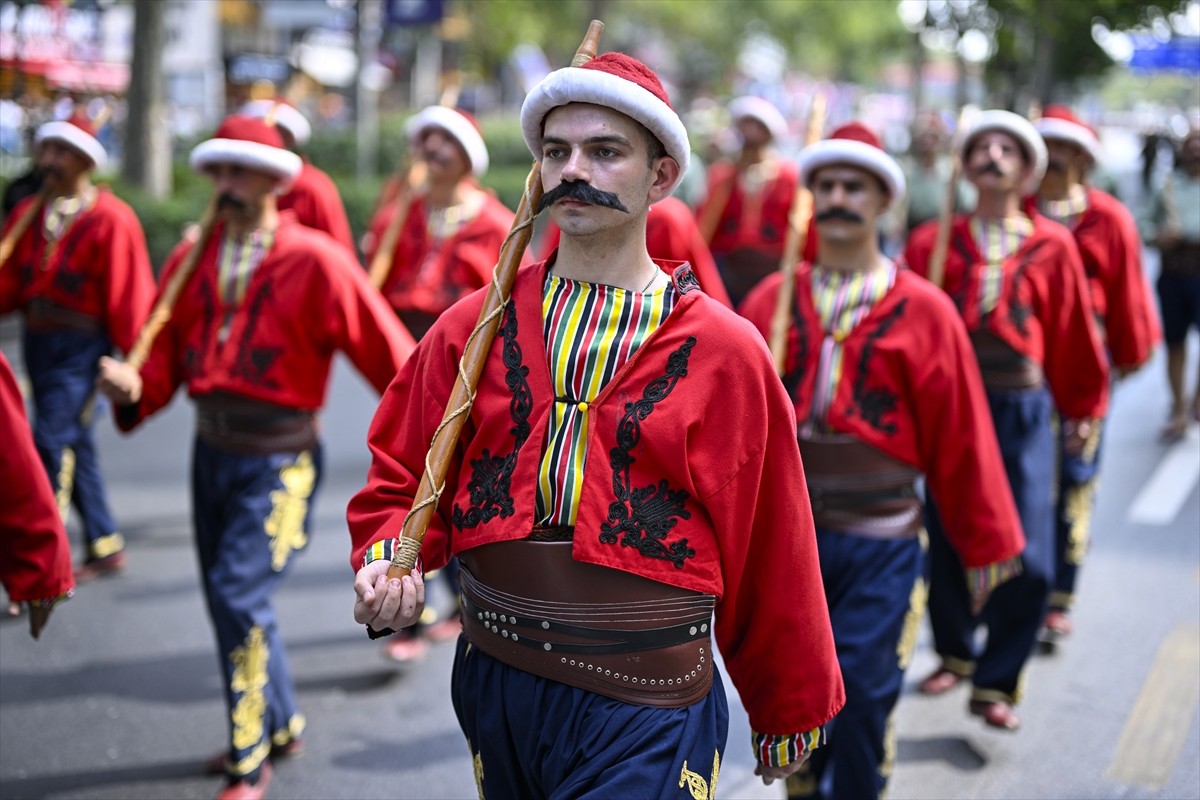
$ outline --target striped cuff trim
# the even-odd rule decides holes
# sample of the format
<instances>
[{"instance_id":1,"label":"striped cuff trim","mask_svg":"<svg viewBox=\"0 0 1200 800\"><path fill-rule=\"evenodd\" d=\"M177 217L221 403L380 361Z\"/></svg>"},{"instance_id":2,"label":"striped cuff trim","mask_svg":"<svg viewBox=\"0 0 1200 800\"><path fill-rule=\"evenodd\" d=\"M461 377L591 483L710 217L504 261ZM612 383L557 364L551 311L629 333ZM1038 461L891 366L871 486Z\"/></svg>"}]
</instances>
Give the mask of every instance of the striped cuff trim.
<instances>
[{"instance_id":1,"label":"striped cuff trim","mask_svg":"<svg viewBox=\"0 0 1200 800\"><path fill-rule=\"evenodd\" d=\"M816 748L824 744L826 740L826 733L823 725L805 733L790 735L774 735L752 732L752 742L758 762L766 766L783 767L803 759Z\"/></svg>"}]
</instances>

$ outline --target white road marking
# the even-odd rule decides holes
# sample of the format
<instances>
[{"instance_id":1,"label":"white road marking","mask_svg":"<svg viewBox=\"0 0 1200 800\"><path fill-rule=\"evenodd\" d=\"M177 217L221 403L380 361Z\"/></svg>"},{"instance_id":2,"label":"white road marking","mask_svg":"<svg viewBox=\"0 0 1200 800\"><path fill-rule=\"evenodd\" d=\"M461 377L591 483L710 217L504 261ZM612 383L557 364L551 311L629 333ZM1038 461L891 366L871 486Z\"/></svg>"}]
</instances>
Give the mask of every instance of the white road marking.
<instances>
[{"instance_id":1,"label":"white road marking","mask_svg":"<svg viewBox=\"0 0 1200 800\"><path fill-rule=\"evenodd\" d=\"M1168 525L1174 520L1200 478L1200 429L1192 425L1183 439L1171 446L1130 507L1129 520L1134 523L1149 525Z\"/></svg>"}]
</instances>

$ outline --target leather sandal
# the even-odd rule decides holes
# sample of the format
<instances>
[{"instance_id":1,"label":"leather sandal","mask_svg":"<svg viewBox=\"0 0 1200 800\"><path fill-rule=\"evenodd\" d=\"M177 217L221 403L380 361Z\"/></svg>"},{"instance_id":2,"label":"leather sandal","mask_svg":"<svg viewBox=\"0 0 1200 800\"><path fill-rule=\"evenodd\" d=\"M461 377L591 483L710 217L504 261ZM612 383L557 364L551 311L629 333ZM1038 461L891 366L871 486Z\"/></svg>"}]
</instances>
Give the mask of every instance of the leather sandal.
<instances>
[{"instance_id":1,"label":"leather sandal","mask_svg":"<svg viewBox=\"0 0 1200 800\"><path fill-rule=\"evenodd\" d=\"M940 695L954 688L967 678L949 669L944 664L919 683L918 690L921 694L930 695Z\"/></svg>"},{"instance_id":2,"label":"leather sandal","mask_svg":"<svg viewBox=\"0 0 1200 800\"><path fill-rule=\"evenodd\" d=\"M982 717L987 725L1007 731L1017 731L1022 723L1010 704L1000 701L988 701L970 700L969 705L969 714Z\"/></svg>"}]
</instances>

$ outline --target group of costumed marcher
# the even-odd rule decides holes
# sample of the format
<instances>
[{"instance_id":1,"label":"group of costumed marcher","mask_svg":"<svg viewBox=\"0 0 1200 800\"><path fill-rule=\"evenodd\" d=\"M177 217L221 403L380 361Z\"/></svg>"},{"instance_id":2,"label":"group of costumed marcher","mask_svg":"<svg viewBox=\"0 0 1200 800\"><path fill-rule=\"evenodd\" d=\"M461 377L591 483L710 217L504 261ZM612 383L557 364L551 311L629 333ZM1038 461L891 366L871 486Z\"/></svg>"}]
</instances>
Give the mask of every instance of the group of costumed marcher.
<instances>
[{"instance_id":1,"label":"group of costumed marcher","mask_svg":"<svg viewBox=\"0 0 1200 800\"><path fill-rule=\"evenodd\" d=\"M728 106L742 149L707 168L707 197L694 209L672 195L693 155L687 131L655 72L632 57L610 52L552 73L530 90L521 110L522 135L539 166L538 239L513 255L502 287L503 251L521 221L482 184L490 157L477 121L465 110L431 105L408 120L409 168L389 182L362 241L363 269L335 183L298 153L312 134L308 119L284 101L249 102L192 151L189 165L214 183L211 209L168 257L156 286L141 227L130 208L89 178L106 156L86 116L47 123L36 135L46 189L18 204L6 223L0 312L21 311L33 424L9 364L0 357L0 418L11 444L0 458L6 501L0 511L0 575L13 603L28 603L34 636L77 583L126 568L126 547L106 500L91 429L106 403L119 430L132 431L184 389L196 407L191 474L194 538L227 701L228 744L207 765L224 776L223 800L262 798L278 761L302 752L304 728L272 595L308 541L323 467L319 418L335 352L342 352L382 397L368 435L370 475L347 509L358 623L398 662L418 661L433 640L457 638L451 693L482 797L714 796L730 717L715 650L747 710L758 775L786 782L788 797L881 797L892 771L891 721L927 606L939 665L918 690L936 695L970 683L967 710L995 728L1015 730L1026 664L1038 645L1065 638L1089 531L1111 383L1146 364L1163 335L1141 266L1139 230L1124 206L1086 181L1101 152L1097 133L1066 107L1049 106L1036 121L995 109L970 117L954 141L962 173L950 218L930 218L931 188L956 179L923 154L914 198L905 171L863 121L845 122L789 160L779 153L790 123L766 98L740 97ZM1200 135L1184 143L1196 153L1156 202L1156 242L1164 251L1164 324L1174 388L1189 324L1200 324L1195 258L1200 235ZM419 514L429 453L450 412L466 418L444 461L415 568L397 575L404 526ZM426 580L446 575L457 599L449 620L426 609ZM911 228L902 257L886 257L877 233L889 215ZM478 375L466 409L448 408L471 348L478 348ZM73 571L65 523L74 507L87 547ZM804 225L794 263L783 263L791 225ZM1171 426L1187 411L1181 389L1173 395ZM793 213L807 191L811 220ZM946 133L928 120L929 143Z\"/></svg>"}]
</instances>

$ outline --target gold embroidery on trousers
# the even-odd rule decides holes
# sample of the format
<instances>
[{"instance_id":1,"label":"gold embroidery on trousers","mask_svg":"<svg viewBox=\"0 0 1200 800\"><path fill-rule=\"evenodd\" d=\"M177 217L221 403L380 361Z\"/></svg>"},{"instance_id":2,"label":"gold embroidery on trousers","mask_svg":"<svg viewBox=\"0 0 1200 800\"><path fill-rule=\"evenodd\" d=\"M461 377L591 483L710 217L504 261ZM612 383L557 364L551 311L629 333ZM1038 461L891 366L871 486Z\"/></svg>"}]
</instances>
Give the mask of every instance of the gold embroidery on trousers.
<instances>
[{"instance_id":1,"label":"gold embroidery on trousers","mask_svg":"<svg viewBox=\"0 0 1200 800\"><path fill-rule=\"evenodd\" d=\"M693 800L714 800L720 767L719 751L714 753L714 760L712 769L711 780L707 782L701 775L688 770L686 759L683 763L678 786L682 788L686 785Z\"/></svg>"},{"instance_id":2,"label":"gold embroidery on trousers","mask_svg":"<svg viewBox=\"0 0 1200 800\"><path fill-rule=\"evenodd\" d=\"M306 726L306 718L301 714L295 714L290 718L286 727L276 730L271 736L272 744L278 747L283 747L291 743L300 739Z\"/></svg>"},{"instance_id":3,"label":"gold embroidery on trousers","mask_svg":"<svg viewBox=\"0 0 1200 800\"><path fill-rule=\"evenodd\" d=\"M283 488L271 491L272 510L264 525L264 530L271 539L272 569L280 572L286 564L291 553L304 547L308 541L304 526L317 472L307 451L300 454L294 463L282 467L279 474Z\"/></svg>"},{"instance_id":4,"label":"gold embroidery on trousers","mask_svg":"<svg viewBox=\"0 0 1200 800\"><path fill-rule=\"evenodd\" d=\"M126 545L122 535L118 531L106 536L99 537L89 544L89 555L94 559L99 559L106 558L122 551Z\"/></svg>"},{"instance_id":5,"label":"gold embroidery on trousers","mask_svg":"<svg viewBox=\"0 0 1200 800\"><path fill-rule=\"evenodd\" d=\"M484 777L484 770L483 768L481 754L476 752L473 757L473 769L479 800L485 800L483 781ZM470 747L470 742L467 743Z\"/></svg>"},{"instance_id":6,"label":"gold embroidery on trousers","mask_svg":"<svg viewBox=\"0 0 1200 800\"><path fill-rule=\"evenodd\" d=\"M67 524L69 517L75 475L76 457L72 448L66 447L62 450L60 465L56 480L57 489L56 496L56 501L63 524Z\"/></svg>"},{"instance_id":7,"label":"gold embroidery on trousers","mask_svg":"<svg viewBox=\"0 0 1200 800\"><path fill-rule=\"evenodd\" d=\"M915 581L910 595L908 611L906 613L900 637L897 643L898 669L905 670L909 665L916 646L921 623L926 609L928 592L923 578L918 576Z\"/></svg>"},{"instance_id":8,"label":"gold embroidery on trousers","mask_svg":"<svg viewBox=\"0 0 1200 800\"><path fill-rule=\"evenodd\" d=\"M1094 478L1067 490L1064 508L1064 515L1067 526L1067 546L1064 556L1066 563L1078 566L1082 563L1087 552L1096 482Z\"/></svg>"},{"instance_id":9,"label":"gold embroidery on trousers","mask_svg":"<svg viewBox=\"0 0 1200 800\"><path fill-rule=\"evenodd\" d=\"M270 745L263 735L266 704L264 689L268 681L267 665L269 658L269 651L263 631L260 626L253 626L244 645L234 649L229 658L234 667L231 682L231 692L242 695L235 703L231 713L233 726L232 743L235 750L242 750L259 742L265 754ZM240 774L252 770L241 770Z\"/></svg>"},{"instance_id":10,"label":"gold embroidery on trousers","mask_svg":"<svg viewBox=\"0 0 1200 800\"><path fill-rule=\"evenodd\" d=\"M82 427L90 427L94 419L95 403L95 394L94 392L89 395L80 412L79 423Z\"/></svg>"}]
</instances>

